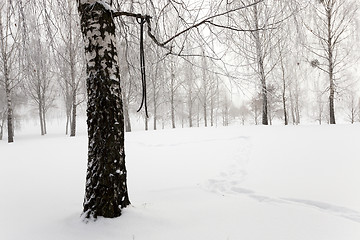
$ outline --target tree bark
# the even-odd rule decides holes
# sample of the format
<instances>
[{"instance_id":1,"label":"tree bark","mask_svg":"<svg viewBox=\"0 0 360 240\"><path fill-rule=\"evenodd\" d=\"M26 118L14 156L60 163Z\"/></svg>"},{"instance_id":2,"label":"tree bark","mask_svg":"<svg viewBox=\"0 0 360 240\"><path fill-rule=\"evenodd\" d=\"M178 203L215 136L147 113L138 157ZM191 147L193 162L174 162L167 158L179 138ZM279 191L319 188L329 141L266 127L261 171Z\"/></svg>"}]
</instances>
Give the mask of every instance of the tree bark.
<instances>
[{"instance_id":1,"label":"tree bark","mask_svg":"<svg viewBox=\"0 0 360 240\"><path fill-rule=\"evenodd\" d=\"M214 100L213 96L211 96L210 109L210 115L211 127L215 126L214 125Z\"/></svg>"},{"instance_id":2,"label":"tree bark","mask_svg":"<svg viewBox=\"0 0 360 240\"><path fill-rule=\"evenodd\" d=\"M72 105L72 118L70 130L71 130L70 133L70 137L74 137L76 134L76 122L77 108L76 99L76 95L74 92L73 96Z\"/></svg>"},{"instance_id":3,"label":"tree bark","mask_svg":"<svg viewBox=\"0 0 360 240\"><path fill-rule=\"evenodd\" d=\"M261 45L260 32L255 30L254 35L256 47L257 60L258 68L258 73L260 77L261 86L262 104L262 124L264 125L268 125L268 102L266 81L264 65L264 59L262 53L262 47ZM258 12L257 5L254 5L253 8L254 17L255 25L255 29L259 29L259 25Z\"/></svg>"},{"instance_id":4,"label":"tree bark","mask_svg":"<svg viewBox=\"0 0 360 240\"><path fill-rule=\"evenodd\" d=\"M124 114L125 126L125 130L126 132L130 132L132 131L131 126L131 124L129 112L129 103L125 102L124 103Z\"/></svg>"},{"instance_id":5,"label":"tree bark","mask_svg":"<svg viewBox=\"0 0 360 240\"><path fill-rule=\"evenodd\" d=\"M204 118L204 126L207 127L207 108L206 99L203 104L203 108Z\"/></svg>"},{"instance_id":6,"label":"tree bark","mask_svg":"<svg viewBox=\"0 0 360 240\"><path fill-rule=\"evenodd\" d=\"M116 48L115 26L113 17L109 9L103 1L87 0L78 0L78 9L81 20L81 28L85 42L85 53L87 61L87 93L88 97L87 108L88 140L88 163L83 214L85 218L95 219L99 216L110 218L121 216L121 209L130 204L127 187L127 173L125 165L124 136L124 126L123 105L121 95L120 81L118 59Z\"/></svg>"},{"instance_id":7,"label":"tree bark","mask_svg":"<svg viewBox=\"0 0 360 240\"><path fill-rule=\"evenodd\" d=\"M193 127L193 104L192 89L192 85L189 84L188 89L188 116L189 126L190 128ZM190 80L188 79L188 81L192 81Z\"/></svg>"},{"instance_id":8,"label":"tree bark","mask_svg":"<svg viewBox=\"0 0 360 240\"><path fill-rule=\"evenodd\" d=\"M8 137L8 143L10 143L14 142L14 135L13 118L13 110L12 105L11 94L10 85L9 87L7 83L6 85L6 89L7 105L7 119ZM7 76L5 76L5 80L6 82L11 81L8 79L7 81Z\"/></svg>"},{"instance_id":9,"label":"tree bark","mask_svg":"<svg viewBox=\"0 0 360 240\"><path fill-rule=\"evenodd\" d=\"M77 104L77 97L78 87L76 82L75 69L75 58L74 53L75 49L73 47L72 21L71 16L72 11L71 6L69 10L69 17L70 15L69 24L69 58L71 83L71 87L72 91L71 90L72 97L71 101L72 105L71 110L72 108L72 115L71 120L72 118L70 129L70 137L74 137L76 134L76 124ZM71 3L69 3L69 5L70 7Z\"/></svg>"},{"instance_id":10,"label":"tree bark","mask_svg":"<svg viewBox=\"0 0 360 240\"><path fill-rule=\"evenodd\" d=\"M170 94L171 94L170 98L171 110L171 114L172 128L176 128L175 121L175 76L173 66L173 64L171 64L171 77Z\"/></svg>"},{"instance_id":11,"label":"tree bark","mask_svg":"<svg viewBox=\"0 0 360 240\"><path fill-rule=\"evenodd\" d=\"M69 127L71 124L71 110L70 113L67 109L66 111L66 125L65 134L68 135L69 131Z\"/></svg>"},{"instance_id":12,"label":"tree bark","mask_svg":"<svg viewBox=\"0 0 360 240\"><path fill-rule=\"evenodd\" d=\"M3 138L3 125L1 125L0 128L0 142Z\"/></svg>"},{"instance_id":13,"label":"tree bark","mask_svg":"<svg viewBox=\"0 0 360 240\"><path fill-rule=\"evenodd\" d=\"M332 37L333 39L332 33L333 35L332 28L332 12L330 7L328 7L327 10L328 38L327 43L328 41L328 47L327 52L328 50L328 62L329 80L330 88L329 103L330 123L331 124L336 124L335 117L334 101L335 97L335 92L334 73L333 52L333 42Z\"/></svg>"},{"instance_id":14,"label":"tree bark","mask_svg":"<svg viewBox=\"0 0 360 240\"><path fill-rule=\"evenodd\" d=\"M156 130L157 130L157 98L156 89L154 85L153 94L153 106L154 110L152 111L154 111L153 116L154 114L153 119L153 129Z\"/></svg>"},{"instance_id":15,"label":"tree bark","mask_svg":"<svg viewBox=\"0 0 360 240\"><path fill-rule=\"evenodd\" d=\"M39 101L38 106L39 121L40 123L41 135L45 135L44 131L43 118L42 107L42 103L40 102Z\"/></svg>"},{"instance_id":16,"label":"tree bark","mask_svg":"<svg viewBox=\"0 0 360 240\"><path fill-rule=\"evenodd\" d=\"M149 129L148 117L145 115L147 114L144 115L145 121L145 131L148 131Z\"/></svg>"},{"instance_id":17,"label":"tree bark","mask_svg":"<svg viewBox=\"0 0 360 240\"><path fill-rule=\"evenodd\" d=\"M44 105L43 106L43 111L42 109L43 119L42 117L43 120L44 134L47 134L47 130L46 117L46 109Z\"/></svg>"},{"instance_id":18,"label":"tree bark","mask_svg":"<svg viewBox=\"0 0 360 240\"><path fill-rule=\"evenodd\" d=\"M284 119L284 124L287 125L288 125L288 117L286 103L286 84L285 69L283 63L283 59L281 54L280 59L281 64L282 78L282 96L283 109Z\"/></svg>"}]
</instances>

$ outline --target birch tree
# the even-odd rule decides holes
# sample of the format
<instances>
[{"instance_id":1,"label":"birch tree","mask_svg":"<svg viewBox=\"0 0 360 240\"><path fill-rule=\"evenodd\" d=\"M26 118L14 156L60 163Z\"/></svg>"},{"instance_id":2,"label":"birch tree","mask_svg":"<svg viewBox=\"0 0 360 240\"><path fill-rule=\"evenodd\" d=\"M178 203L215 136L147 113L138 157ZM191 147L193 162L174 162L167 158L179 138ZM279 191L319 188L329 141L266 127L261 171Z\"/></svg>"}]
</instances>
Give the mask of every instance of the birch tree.
<instances>
[{"instance_id":1,"label":"birch tree","mask_svg":"<svg viewBox=\"0 0 360 240\"><path fill-rule=\"evenodd\" d=\"M32 46L25 50L26 54L25 67L25 72L27 76L25 83L25 91L37 108L39 119L41 136L47 134L47 122L46 122L48 110L52 107L55 99L55 93L53 79L54 75L50 69L52 62L50 52L45 49L45 46L49 46L48 40L44 34L44 18L38 15L42 10L39 6L34 5L32 10L33 14L28 16L29 20L28 26L32 29L28 33L27 46Z\"/></svg>"},{"instance_id":2,"label":"birch tree","mask_svg":"<svg viewBox=\"0 0 360 240\"><path fill-rule=\"evenodd\" d=\"M314 22L313 26L308 25L307 27L317 41L309 50L317 57L311 61L311 65L323 71L327 77L328 81L329 103L330 124L336 124L335 113L335 105L336 91L340 80L341 72L348 61L349 49L346 49L347 45L347 37L351 34L350 27L354 20L354 16L358 8L358 4L356 1L340 0L314 0L311 6L313 10L314 18Z\"/></svg>"},{"instance_id":3,"label":"birch tree","mask_svg":"<svg viewBox=\"0 0 360 240\"><path fill-rule=\"evenodd\" d=\"M86 185L83 214L84 218L96 218L99 216L113 218L121 215L121 209L130 204L127 188L124 143L124 128L123 109L120 86L119 65L116 47L117 40L115 34L115 26L113 16L109 5L103 1L87 0L78 0L78 6L81 22L81 28L85 43L85 53L87 61L87 89L88 101L87 106L88 140L88 164Z\"/></svg>"},{"instance_id":4,"label":"birch tree","mask_svg":"<svg viewBox=\"0 0 360 240\"><path fill-rule=\"evenodd\" d=\"M124 16L129 17L135 17L139 22L142 30L146 22L149 37L158 45L171 51L172 48L166 46L176 38L218 16L228 14L226 12L209 17L180 31L165 41L161 42L151 33L151 16L128 12L116 11L111 7L112 1L92 0L77 0L82 32L85 43L85 49L87 76L86 80L88 101L87 106L88 141L88 163L85 192L83 215L85 219L95 219L99 216L113 218L121 215L121 209L130 204L127 186L127 173L125 163L124 136L124 118L119 69L119 61L116 48L117 44L117 39L115 35L115 28L114 17ZM242 6L232 11L244 9L248 6ZM146 66L142 65L142 72ZM139 42L142 50L142 41Z\"/></svg>"},{"instance_id":5,"label":"birch tree","mask_svg":"<svg viewBox=\"0 0 360 240\"><path fill-rule=\"evenodd\" d=\"M7 127L8 142L10 143L14 141L14 123L13 94L16 87L18 87L21 79L19 77L19 68L17 62L19 55L18 46L19 48L20 32L20 27L19 23L16 18L16 13L14 10L14 5L12 5L11 1L2 1L0 4L0 62L1 66L0 71L0 85L5 89L6 103Z\"/></svg>"},{"instance_id":6,"label":"birch tree","mask_svg":"<svg viewBox=\"0 0 360 240\"><path fill-rule=\"evenodd\" d=\"M54 18L58 26L56 30L56 41L53 41L51 45L55 52L58 69L59 81L63 93L66 111L66 134L68 134L68 130L70 126L70 137L76 136L77 109L79 105L85 101L84 86L85 84L83 51L81 51L82 45L80 30L78 24L78 15L76 11L76 3L70 0L64 1L57 0L56 3L56 9L53 15L57 15L60 17Z\"/></svg>"}]
</instances>

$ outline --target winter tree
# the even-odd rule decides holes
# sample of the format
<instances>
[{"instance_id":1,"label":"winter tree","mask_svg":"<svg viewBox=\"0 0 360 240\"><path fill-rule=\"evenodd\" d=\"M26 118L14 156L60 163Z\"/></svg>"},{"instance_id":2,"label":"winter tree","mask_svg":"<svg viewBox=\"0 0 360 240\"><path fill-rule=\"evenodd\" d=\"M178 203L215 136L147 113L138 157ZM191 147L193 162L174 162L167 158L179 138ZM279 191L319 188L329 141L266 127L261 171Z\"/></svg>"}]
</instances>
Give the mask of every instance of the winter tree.
<instances>
[{"instance_id":1,"label":"winter tree","mask_svg":"<svg viewBox=\"0 0 360 240\"><path fill-rule=\"evenodd\" d=\"M85 50L87 75L87 94L88 154L88 163L83 214L84 218L95 219L99 216L113 218L121 215L121 209L130 204L127 187L127 173L125 163L124 138L124 119L123 106L120 83L119 62L117 51L117 39L115 35L115 27L114 18L120 16L135 17L143 29L143 24L147 24L149 37L158 45L166 48L171 52L173 48L165 46L176 38L216 17L225 15L229 12L245 9L246 5L212 16L207 16L201 21L194 24L175 34L164 42L159 42L151 32L151 17L147 15L136 14L129 12L114 11L111 5L112 1L92 0L77 0L80 18L81 29L85 43ZM144 64L140 69L144 71ZM140 47L142 42L140 37Z\"/></svg>"},{"instance_id":2,"label":"winter tree","mask_svg":"<svg viewBox=\"0 0 360 240\"><path fill-rule=\"evenodd\" d=\"M4 88L5 92L6 102L7 127L8 141L10 143L14 141L14 116L13 97L16 87L18 87L21 81L20 76L20 71L19 66L17 61L19 57L19 52L21 33L20 21L17 14L16 9L15 3L11 1L2 1L0 4L0 62L1 66L0 71L0 86Z\"/></svg>"},{"instance_id":3,"label":"winter tree","mask_svg":"<svg viewBox=\"0 0 360 240\"><path fill-rule=\"evenodd\" d=\"M56 1L56 7L53 14L54 15L58 14L59 17L53 17L51 21L56 22L57 28L52 31L57 33L53 38L54 38L50 45L55 53L55 60L57 68L57 73L65 104L66 120L66 134L68 134L70 127L70 136L72 137L76 135L77 110L79 105L85 101L84 91L85 85L83 49L81 35L78 23L79 19L76 10L76 3L69 0L67 1Z\"/></svg>"},{"instance_id":4,"label":"winter tree","mask_svg":"<svg viewBox=\"0 0 360 240\"><path fill-rule=\"evenodd\" d=\"M313 26L307 26L307 27L317 41L309 49L317 58L311 61L311 65L323 71L327 76L328 80L329 104L330 124L336 124L335 113L335 98L337 87L340 81L341 72L348 61L349 49L346 49L347 45L347 37L351 34L350 27L354 20L354 16L358 8L358 4L356 1L342 0L317 0L312 2L311 8L313 9L314 19Z\"/></svg>"}]
</instances>

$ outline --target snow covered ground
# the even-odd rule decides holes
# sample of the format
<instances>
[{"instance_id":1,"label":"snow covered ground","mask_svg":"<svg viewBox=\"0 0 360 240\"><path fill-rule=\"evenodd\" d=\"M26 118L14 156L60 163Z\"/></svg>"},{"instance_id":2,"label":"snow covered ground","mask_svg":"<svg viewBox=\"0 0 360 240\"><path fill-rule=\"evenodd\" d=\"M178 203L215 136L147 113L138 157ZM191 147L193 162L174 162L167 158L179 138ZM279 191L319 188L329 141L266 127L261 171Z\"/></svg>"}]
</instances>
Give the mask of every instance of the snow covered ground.
<instances>
[{"instance_id":1,"label":"snow covered ground","mask_svg":"<svg viewBox=\"0 0 360 240\"><path fill-rule=\"evenodd\" d=\"M132 205L123 211L123 215L116 219L100 219L96 222L86 224L80 221L85 180L87 145L86 131L83 126L75 139L64 136L61 130L49 129L49 134L44 137L37 136L37 131L23 129L16 137L14 145L0 141L0 240L81 240L85 239L160 240L360 240L360 162L359 150L360 136L360 125L337 125L333 126L262 126L180 129L130 133L126 135L126 145L129 193Z\"/></svg>"}]
</instances>

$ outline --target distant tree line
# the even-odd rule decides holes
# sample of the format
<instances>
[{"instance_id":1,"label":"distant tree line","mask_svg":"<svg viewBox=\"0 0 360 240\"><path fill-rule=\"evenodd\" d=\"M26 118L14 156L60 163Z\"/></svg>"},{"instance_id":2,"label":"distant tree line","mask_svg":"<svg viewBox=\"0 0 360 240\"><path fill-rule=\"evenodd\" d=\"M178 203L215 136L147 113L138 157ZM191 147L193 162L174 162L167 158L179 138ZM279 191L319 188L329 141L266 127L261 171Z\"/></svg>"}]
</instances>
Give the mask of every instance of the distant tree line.
<instances>
[{"instance_id":1,"label":"distant tree line","mask_svg":"<svg viewBox=\"0 0 360 240\"><path fill-rule=\"evenodd\" d=\"M334 124L337 111L351 123L360 120L360 109L356 61L359 56L359 22L358 1L326 0L257 1L250 0L240 1L205 1L201 7L186 1L145 1L119 0L110 2L114 8L133 13L145 13L151 17L151 32L159 42L155 42L144 30L144 47L148 117L143 111L137 112L141 102L142 92L140 58L139 54L140 26L135 17L115 17L120 64L119 71L126 131L132 131L132 121L144 121L144 129L155 129L185 127L214 126L234 124L271 124L275 121L280 121L284 124L300 124L303 120ZM39 134L47 134L47 121L52 111L63 111L65 133L75 137L77 116L82 113L78 107L86 102L86 61L78 11L76 1L44 0L5 0L0 3L0 140L6 134L9 142L13 142L16 128L24 114L22 106L31 106L31 115L36 114L39 124ZM246 10L232 11L246 5L250 5Z\"/></svg>"}]
</instances>

